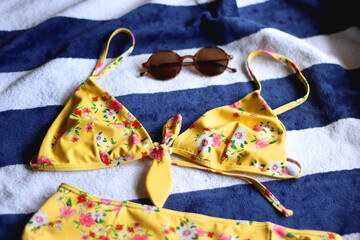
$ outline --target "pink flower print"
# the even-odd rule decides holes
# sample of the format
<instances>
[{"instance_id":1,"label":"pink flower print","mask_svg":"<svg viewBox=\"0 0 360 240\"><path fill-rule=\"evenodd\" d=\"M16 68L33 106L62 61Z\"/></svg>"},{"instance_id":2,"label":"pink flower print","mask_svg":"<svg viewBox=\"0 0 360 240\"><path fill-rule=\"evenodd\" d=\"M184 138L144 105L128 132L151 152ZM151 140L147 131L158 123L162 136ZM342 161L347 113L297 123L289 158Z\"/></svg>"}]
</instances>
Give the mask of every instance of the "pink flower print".
<instances>
[{"instance_id":1,"label":"pink flower print","mask_svg":"<svg viewBox=\"0 0 360 240\"><path fill-rule=\"evenodd\" d=\"M82 213L80 216L79 221L81 225L85 225L87 227L91 227L94 223L95 225L95 220L91 217L89 213Z\"/></svg>"},{"instance_id":2,"label":"pink flower print","mask_svg":"<svg viewBox=\"0 0 360 240\"><path fill-rule=\"evenodd\" d=\"M115 123L110 123L118 129L122 128L125 126L123 124Z\"/></svg>"},{"instance_id":3,"label":"pink flower print","mask_svg":"<svg viewBox=\"0 0 360 240\"><path fill-rule=\"evenodd\" d=\"M87 208L91 208L94 207L94 203L91 201L87 202L85 202Z\"/></svg>"},{"instance_id":4,"label":"pink flower print","mask_svg":"<svg viewBox=\"0 0 360 240\"><path fill-rule=\"evenodd\" d=\"M213 133L213 142L211 146L214 147L220 146L221 142L221 135L216 133Z\"/></svg>"},{"instance_id":5,"label":"pink flower print","mask_svg":"<svg viewBox=\"0 0 360 240\"><path fill-rule=\"evenodd\" d=\"M110 205L112 201L113 200L107 199L103 199L103 197L100 201L100 203L106 205Z\"/></svg>"},{"instance_id":6,"label":"pink flower print","mask_svg":"<svg viewBox=\"0 0 360 240\"><path fill-rule=\"evenodd\" d=\"M118 214L121 208L121 205L117 205L112 211L115 211L117 213L114 215L118 215ZM119 230L123 230L121 229L116 229Z\"/></svg>"},{"instance_id":7,"label":"pink flower print","mask_svg":"<svg viewBox=\"0 0 360 240\"><path fill-rule=\"evenodd\" d=\"M273 228L273 232L277 237L281 239L282 238L286 237L288 234L285 227L278 225L274 224Z\"/></svg>"},{"instance_id":8,"label":"pink flower print","mask_svg":"<svg viewBox=\"0 0 360 240\"><path fill-rule=\"evenodd\" d=\"M106 152L100 151L100 158L103 163L107 166L111 164L111 163L108 157L110 155Z\"/></svg>"},{"instance_id":9,"label":"pink flower print","mask_svg":"<svg viewBox=\"0 0 360 240\"><path fill-rule=\"evenodd\" d=\"M86 107L84 107L83 112L86 113L90 113L90 109Z\"/></svg>"},{"instance_id":10,"label":"pink flower print","mask_svg":"<svg viewBox=\"0 0 360 240\"><path fill-rule=\"evenodd\" d=\"M239 113L235 112L234 114L233 112L233 117L235 117L236 118L240 116Z\"/></svg>"},{"instance_id":11,"label":"pink flower print","mask_svg":"<svg viewBox=\"0 0 360 240\"><path fill-rule=\"evenodd\" d=\"M219 239L217 240L230 240L229 236L224 233L222 233L219 237Z\"/></svg>"},{"instance_id":12,"label":"pink flower print","mask_svg":"<svg viewBox=\"0 0 360 240\"><path fill-rule=\"evenodd\" d=\"M71 140L73 143L78 142L78 138L77 137L73 137Z\"/></svg>"},{"instance_id":13,"label":"pink flower print","mask_svg":"<svg viewBox=\"0 0 360 240\"><path fill-rule=\"evenodd\" d=\"M150 153L149 154L155 158L153 159L160 160L158 161L162 160L163 156L165 156L165 154L164 150L160 149L160 147L159 146L155 146L155 147L150 149Z\"/></svg>"},{"instance_id":14,"label":"pink flower print","mask_svg":"<svg viewBox=\"0 0 360 240\"><path fill-rule=\"evenodd\" d=\"M100 71L97 75L97 76L101 76L105 74L105 71L101 70L103 71Z\"/></svg>"},{"instance_id":15,"label":"pink flower print","mask_svg":"<svg viewBox=\"0 0 360 240\"><path fill-rule=\"evenodd\" d=\"M255 143L257 145L256 148L258 149L266 147L270 144L269 141L268 141L264 138L260 139L257 139Z\"/></svg>"},{"instance_id":16,"label":"pink flower print","mask_svg":"<svg viewBox=\"0 0 360 240\"><path fill-rule=\"evenodd\" d=\"M166 131L164 137L169 138L172 136L172 132L170 131Z\"/></svg>"},{"instance_id":17,"label":"pink flower print","mask_svg":"<svg viewBox=\"0 0 360 240\"><path fill-rule=\"evenodd\" d=\"M52 166L52 162L50 158L46 158L45 156L42 156L38 159L37 164L46 164L50 166L51 164Z\"/></svg>"},{"instance_id":18,"label":"pink flower print","mask_svg":"<svg viewBox=\"0 0 360 240\"><path fill-rule=\"evenodd\" d=\"M92 123L88 123L85 129L86 129L87 132L89 132L93 130L94 126Z\"/></svg>"},{"instance_id":19,"label":"pink flower print","mask_svg":"<svg viewBox=\"0 0 360 240\"><path fill-rule=\"evenodd\" d=\"M134 160L134 154L129 154L131 155L126 155L125 158L127 160Z\"/></svg>"},{"instance_id":20,"label":"pink flower print","mask_svg":"<svg viewBox=\"0 0 360 240\"><path fill-rule=\"evenodd\" d=\"M181 126L182 122L182 116L179 114L175 116L168 121L170 121L170 125L173 126L175 126L178 121L179 121L179 125Z\"/></svg>"},{"instance_id":21,"label":"pink flower print","mask_svg":"<svg viewBox=\"0 0 360 240\"><path fill-rule=\"evenodd\" d=\"M131 145L141 143L140 139L139 138L138 134L134 133L133 135L128 138L128 144Z\"/></svg>"},{"instance_id":22,"label":"pink flower print","mask_svg":"<svg viewBox=\"0 0 360 240\"><path fill-rule=\"evenodd\" d=\"M231 103L230 107L236 109L240 108L239 107L239 102L237 102L232 104Z\"/></svg>"},{"instance_id":23,"label":"pink flower print","mask_svg":"<svg viewBox=\"0 0 360 240\"><path fill-rule=\"evenodd\" d=\"M255 126L254 126L253 130L256 132L258 132L262 130L263 128L261 126L257 125Z\"/></svg>"},{"instance_id":24,"label":"pink flower print","mask_svg":"<svg viewBox=\"0 0 360 240\"><path fill-rule=\"evenodd\" d=\"M60 215L61 217L72 216L76 213L76 210L72 209L71 210L71 206L65 206L62 208L60 208Z\"/></svg>"},{"instance_id":25,"label":"pink flower print","mask_svg":"<svg viewBox=\"0 0 360 240\"><path fill-rule=\"evenodd\" d=\"M139 235L141 234L137 234L131 239L134 240L148 240L148 236L143 234Z\"/></svg>"},{"instance_id":26,"label":"pink flower print","mask_svg":"<svg viewBox=\"0 0 360 240\"><path fill-rule=\"evenodd\" d=\"M120 102L115 99L115 100L110 101L108 109L109 108L110 110L114 110L118 112L123 108L123 106Z\"/></svg>"},{"instance_id":27,"label":"pink flower print","mask_svg":"<svg viewBox=\"0 0 360 240\"><path fill-rule=\"evenodd\" d=\"M266 109L270 107L265 100L262 100L263 109L264 108Z\"/></svg>"},{"instance_id":28,"label":"pink flower print","mask_svg":"<svg viewBox=\"0 0 360 240\"><path fill-rule=\"evenodd\" d=\"M45 156L41 156L37 161L38 164L42 164L46 163L46 157Z\"/></svg>"},{"instance_id":29,"label":"pink flower print","mask_svg":"<svg viewBox=\"0 0 360 240\"><path fill-rule=\"evenodd\" d=\"M195 230L196 234L200 236L200 237L205 236L206 232L206 231L201 228L196 228Z\"/></svg>"},{"instance_id":30,"label":"pink flower print","mask_svg":"<svg viewBox=\"0 0 360 240\"><path fill-rule=\"evenodd\" d=\"M49 166L53 164L50 158L46 158L46 164Z\"/></svg>"},{"instance_id":31,"label":"pink flower print","mask_svg":"<svg viewBox=\"0 0 360 240\"><path fill-rule=\"evenodd\" d=\"M164 150L160 150L157 154L156 152L155 158L154 156L155 159L161 161L159 160L163 160L162 159L165 155L165 154Z\"/></svg>"},{"instance_id":32,"label":"pink flower print","mask_svg":"<svg viewBox=\"0 0 360 240\"><path fill-rule=\"evenodd\" d=\"M103 62L101 61L97 61L95 68L96 69L98 69L102 67L103 66Z\"/></svg>"}]
</instances>

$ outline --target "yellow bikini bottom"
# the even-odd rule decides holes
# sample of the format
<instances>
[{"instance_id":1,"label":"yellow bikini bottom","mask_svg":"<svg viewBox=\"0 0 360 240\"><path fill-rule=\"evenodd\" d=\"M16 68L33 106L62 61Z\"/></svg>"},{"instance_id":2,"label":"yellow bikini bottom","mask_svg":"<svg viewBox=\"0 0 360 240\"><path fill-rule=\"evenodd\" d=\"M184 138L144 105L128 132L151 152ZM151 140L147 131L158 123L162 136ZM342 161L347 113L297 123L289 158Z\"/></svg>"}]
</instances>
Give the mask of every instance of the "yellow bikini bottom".
<instances>
[{"instance_id":1,"label":"yellow bikini bottom","mask_svg":"<svg viewBox=\"0 0 360 240\"><path fill-rule=\"evenodd\" d=\"M327 239L342 239L340 235L329 232L306 230L297 230L288 228L268 222L238 221L212 217L199 214L180 212L152 206L139 204L126 201L115 201L96 197L67 184L61 184L57 192L46 201L39 211L35 213L26 226L21 239L90 239L109 240L113 239L140 240L162 239L167 240L177 239L184 240L194 239L219 240L259 240L282 239L322 240Z\"/></svg>"}]
</instances>

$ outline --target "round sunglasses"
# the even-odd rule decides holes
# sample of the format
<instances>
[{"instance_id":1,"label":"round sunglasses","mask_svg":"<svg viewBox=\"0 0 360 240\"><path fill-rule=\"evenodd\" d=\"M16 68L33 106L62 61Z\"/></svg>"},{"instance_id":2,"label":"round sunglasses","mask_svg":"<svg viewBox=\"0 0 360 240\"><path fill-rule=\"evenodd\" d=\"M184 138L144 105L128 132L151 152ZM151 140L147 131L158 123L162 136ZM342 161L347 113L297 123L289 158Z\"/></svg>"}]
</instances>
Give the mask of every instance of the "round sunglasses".
<instances>
[{"instance_id":1,"label":"round sunglasses","mask_svg":"<svg viewBox=\"0 0 360 240\"><path fill-rule=\"evenodd\" d=\"M208 76L213 76L218 75L222 73L227 69L231 70L231 71L236 73L237 69L228 67L228 61L234 57L229 55L225 51L217 47L205 47L200 49L194 56L188 55L180 57L177 53L168 50L164 50L153 53L150 57L147 62L143 63L143 67L148 70L140 73L140 76L144 76L149 73L155 78L161 80L166 80L171 79L177 76L181 69L183 65L194 65L198 71ZM189 63L186 62L183 64L183 60L190 57L193 61Z\"/></svg>"}]
</instances>

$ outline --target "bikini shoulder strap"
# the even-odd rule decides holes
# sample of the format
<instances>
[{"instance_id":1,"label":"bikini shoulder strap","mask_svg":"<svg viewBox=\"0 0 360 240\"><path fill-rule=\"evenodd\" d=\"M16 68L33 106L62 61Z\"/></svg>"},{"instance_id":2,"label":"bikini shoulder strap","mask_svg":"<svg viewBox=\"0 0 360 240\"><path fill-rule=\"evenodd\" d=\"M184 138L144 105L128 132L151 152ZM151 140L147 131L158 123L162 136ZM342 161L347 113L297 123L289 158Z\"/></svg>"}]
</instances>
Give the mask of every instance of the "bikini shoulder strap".
<instances>
[{"instance_id":1,"label":"bikini shoulder strap","mask_svg":"<svg viewBox=\"0 0 360 240\"><path fill-rule=\"evenodd\" d=\"M261 91L261 85L260 83L251 70L249 63L256 56L262 53L265 53L280 61L284 63L293 69L300 80L304 86L306 90L306 94L302 97L294 101L290 102L275 109L272 111L277 115L278 115L291 109L305 102L308 97L310 90L309 84L308 83L306 79L296 65L290 60L284 56L280 55L280 54L265 50L257 50L255 51L250 53L249 55L246 63L249 75L255 82L257 86L259 91Z\"/></svg>"},{"instance_id":2,"label":"bikini shoulder strap","mask_svg":"<svg viewBox=\"0 0 360 240\"><path fill-rule=\"evenodd\" d=\"M119 28L114 31L109 38L106 45L101 54L92 73L90 77L94 81L101 77L105 76L108 72L114 68L126 57L130 55L134 48L135 44L135 38L131 31L125 28ZM106 58L110 44L111 41L114 36L122 32L127 34L131 37L132 41L132 45L124 53L119 56L112 62L110 64L103 68L104 62Z\"/></svg>"}]
</instances>

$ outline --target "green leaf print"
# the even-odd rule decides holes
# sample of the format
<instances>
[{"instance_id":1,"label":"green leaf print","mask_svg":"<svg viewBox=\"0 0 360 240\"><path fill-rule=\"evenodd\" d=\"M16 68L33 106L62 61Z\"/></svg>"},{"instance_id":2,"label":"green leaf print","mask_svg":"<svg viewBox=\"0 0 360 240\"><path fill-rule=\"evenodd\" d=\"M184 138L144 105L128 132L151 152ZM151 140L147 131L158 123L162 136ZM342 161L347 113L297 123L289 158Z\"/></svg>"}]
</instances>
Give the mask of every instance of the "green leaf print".
<instances>
[{"instance_id":1,"label":"green leaf print","mask_svg":"<svg viewBox=\"0 0 360 240\"><path fill-rule=\"evenodd\" d=\"M72 201L70 197L66 202L66 205L72 207Z\"/></svg>"},{"instance_id":2,"label":"green leaf print","mask_svg":"<svg viewBox=\"0 0 360 240\"><path fill-rule=\"evenodd\" d=\"M80 224L78 220L77 222L75 219L74 223L77 225L76 228L79 228Z\"/></svg>"},{"instance_id":3,"label":"green leaf print","mask_svg":"<svg viewBox=\"0 0 360 240\"><path fill-rule=\"evenodd\" d=\"M288 238L296 238L295 235L289 232L287 235Z\"/></svg>"}]
</instances>

